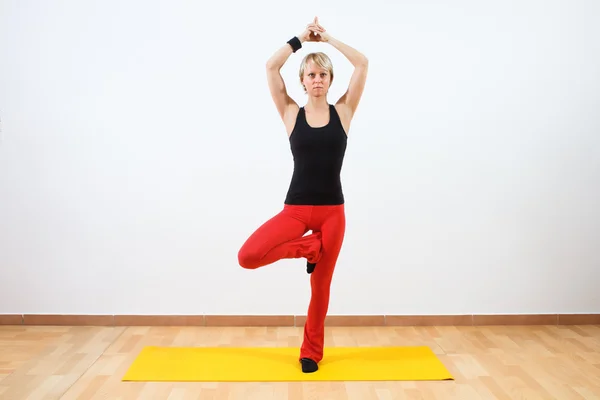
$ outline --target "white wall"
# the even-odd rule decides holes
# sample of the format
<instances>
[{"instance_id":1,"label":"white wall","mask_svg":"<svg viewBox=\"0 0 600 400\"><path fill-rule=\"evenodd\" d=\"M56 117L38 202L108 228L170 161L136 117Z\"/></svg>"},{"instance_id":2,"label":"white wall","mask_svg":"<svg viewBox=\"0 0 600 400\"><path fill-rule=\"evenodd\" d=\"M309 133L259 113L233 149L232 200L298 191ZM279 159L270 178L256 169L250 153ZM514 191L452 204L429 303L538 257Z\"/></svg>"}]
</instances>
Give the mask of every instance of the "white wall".
<instances>
[{"instance_id":1,"label":"white wall","mask_svg":"<svg viewBox=\"0 0 600 400\"><path fill-rule=\"evenodd\" d=\"M560 313L600 312L600 117L600 4L594 1L398 2L258 2L128 1L122 2L1 0L0 11L0 313L165 314L304 314L309 300L309 280L303 260L287 260L254 272L237 266L237 250L254 229L281 209L293 167L286 135L269 96L264 69L267 58L316 16L333 36L362 51L370 59L370 73L363 99L352 127L343 175L348 223L346 239L332 285L331 314ZM344 92L352 67L331 45L307 44L282 70L291 96L303 104L304 96L297 80L298 63L307 51L322 50L332 57L337 72L329 100L333 103Z\"/></svg>"}]
</instances>

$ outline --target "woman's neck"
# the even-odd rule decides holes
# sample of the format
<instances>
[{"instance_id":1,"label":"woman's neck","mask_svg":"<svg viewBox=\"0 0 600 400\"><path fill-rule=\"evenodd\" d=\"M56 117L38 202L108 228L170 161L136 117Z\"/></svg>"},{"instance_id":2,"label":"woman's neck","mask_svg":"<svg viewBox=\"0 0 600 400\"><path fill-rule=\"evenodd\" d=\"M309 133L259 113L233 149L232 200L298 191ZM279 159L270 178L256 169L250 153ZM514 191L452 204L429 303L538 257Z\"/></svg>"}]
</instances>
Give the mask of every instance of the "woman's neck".
<instances>
[{"instance_id":1,"label":"woman's neck","mask_svg":"<svg viewBox=\"0 0 600 400\"><path fill-rule=\"evenodd\" d=\"M329 105L326 97L324 96L322 97L309 97L309 98L304 108L311 112L327 112L329 108Z\"/></svg>"}]
</instances>

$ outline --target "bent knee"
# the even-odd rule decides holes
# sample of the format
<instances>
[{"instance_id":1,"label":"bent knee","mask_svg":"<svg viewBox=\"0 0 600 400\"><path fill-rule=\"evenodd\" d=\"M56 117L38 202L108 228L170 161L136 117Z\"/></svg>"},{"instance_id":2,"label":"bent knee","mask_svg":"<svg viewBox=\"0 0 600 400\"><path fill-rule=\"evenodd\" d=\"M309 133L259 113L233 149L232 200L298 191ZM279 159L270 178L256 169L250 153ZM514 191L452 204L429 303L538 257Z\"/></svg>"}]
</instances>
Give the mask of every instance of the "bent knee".
<instances>
[{"instance_id":1,"label":"bent knee","mask_svg":"<svg viewBox=\"0 0 600 400\"><path fill-rule=\"evenodd\" d=\"M256 269L259 264L259 256L254 252L243 247L239 250L238 255L238 262L241 267L245 269Z\"/></svg>"}]
</instances>

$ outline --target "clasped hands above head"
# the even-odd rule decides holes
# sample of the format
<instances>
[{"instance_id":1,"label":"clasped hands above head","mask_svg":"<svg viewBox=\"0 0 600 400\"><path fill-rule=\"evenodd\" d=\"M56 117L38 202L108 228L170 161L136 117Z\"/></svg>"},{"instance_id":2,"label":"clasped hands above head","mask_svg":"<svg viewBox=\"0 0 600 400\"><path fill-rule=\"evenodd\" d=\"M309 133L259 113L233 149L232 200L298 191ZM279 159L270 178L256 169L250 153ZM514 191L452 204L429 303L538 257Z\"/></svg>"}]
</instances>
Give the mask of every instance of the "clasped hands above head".
<instances>
[{"instance_id":1,"label":"clasped hands above head","mask_svg":"<svg viewBox=\"0 0 600 400\"><path fill-rule=\"evenodd\" d=\"M306 26L306 28L299 37L301 42L329 42L330 36L322 25L320 25L318 21L318 17L315 17L313 21Z\"/></svg>"}]
</instances>

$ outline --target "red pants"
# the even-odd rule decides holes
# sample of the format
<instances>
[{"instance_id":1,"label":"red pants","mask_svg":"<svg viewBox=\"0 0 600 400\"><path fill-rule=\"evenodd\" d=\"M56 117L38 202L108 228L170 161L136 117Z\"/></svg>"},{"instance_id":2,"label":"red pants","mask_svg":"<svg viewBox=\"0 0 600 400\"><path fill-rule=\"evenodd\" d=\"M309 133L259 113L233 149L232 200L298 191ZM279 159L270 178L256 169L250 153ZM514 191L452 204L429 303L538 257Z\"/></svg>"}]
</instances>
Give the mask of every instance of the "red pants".
<instances>
[{"instance_id":1,"label":"red pants","mask_svg":"<svg viewBox=\"0 0 600 400\"><path fill-rule=\"evenodd\" d=\"M282 211L264 223L248 238L239 251L238 256L239 263L243 268L254 269L265 266L281 259L304 258L317 265L310 277L311 289L311 298L304 330L304 337L300 352L300 358L306 357L318 362L323 358L324 336L324 324L328 309L332 277L345 234L345 212L343 204L330 206L294 205L285 205ZM311 235L302 236L311 229Z\"/></svg>"}]
</instances>

